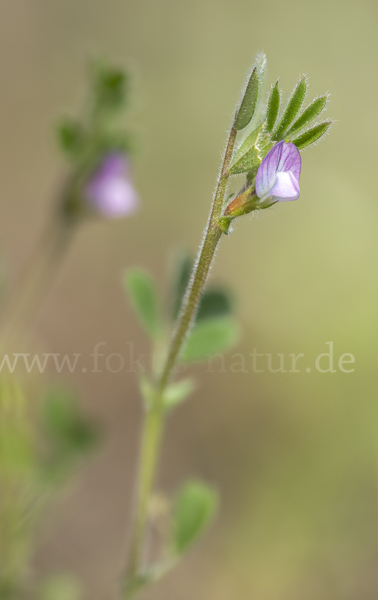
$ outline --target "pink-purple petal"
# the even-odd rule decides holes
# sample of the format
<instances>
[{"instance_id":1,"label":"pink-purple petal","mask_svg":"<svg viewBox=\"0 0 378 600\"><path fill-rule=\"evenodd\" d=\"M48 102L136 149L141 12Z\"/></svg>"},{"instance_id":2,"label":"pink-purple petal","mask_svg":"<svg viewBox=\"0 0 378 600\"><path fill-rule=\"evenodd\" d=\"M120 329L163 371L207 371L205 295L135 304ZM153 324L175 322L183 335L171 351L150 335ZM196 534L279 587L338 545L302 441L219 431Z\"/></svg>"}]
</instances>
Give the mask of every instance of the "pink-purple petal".
<instances>
[{"instance_id":1,"label":"pink-purple petal","mask_svg":"<svg viewBox=\"0 0 378 600\"><path fill-rule=\"evenodd\" d=\"M286 172L279 172L276 177L276 181L270 192L270 194L274 200L283 201L295 200L299 198L300 194L299 184L297 180L291 171Z\"/></svg>"},{"instance_id":2,"label":"pink-purple petal","mask_svg":"<svg viewBox=\"0 0 378 600\"><path fill-rule=\"evenodd\" d=\"M301 172L301 157L299 151L294 144L282 141L276 144L263 160L256 175L255 188L257 196L261 199L272 198L276 201L294 200L299 198L300 193L299 184L299 180Z\"/></svg>"},{"instance_id":3,"label":"pink-purple petal","mask_svg":"<svg viewBox=\"0 0 378 600\"><path fill-rule=\"evenodd\" d=\"M106 155L87 182L84 191L85 201L92 211L102 216L109 218L116 218L126 216L134 212L138 204L138 199L136 191L131 181L129 164L127 159L122 153L114 153Z\"/></svg>"},{"instance_id":4,"label":"pink-purple petal","mask_svg":"<svg viewBox=\"0 0 378 600\"><path fill-rule=\"evenodd\" d=\"M287 143L283 142L283 146L280 160L278 166L278 172L284 172L291 171L298 182L300 177L301 171L301 156L299 151L297 147L292 143Z\"/></svg>"},{"instance_id":5,"label":"pink-purple petal","mask_svg":"<svg viewBox=\"0 0 378 600\"><path fill-rule=\"evenodd\" d=\"M263 160L257 172L255 184L256 193L259 198L261 198L267 195L275 182L277 170L281 159L282 149L284 142L280 142L274 146Z\"/></svg>"}]
</instances>

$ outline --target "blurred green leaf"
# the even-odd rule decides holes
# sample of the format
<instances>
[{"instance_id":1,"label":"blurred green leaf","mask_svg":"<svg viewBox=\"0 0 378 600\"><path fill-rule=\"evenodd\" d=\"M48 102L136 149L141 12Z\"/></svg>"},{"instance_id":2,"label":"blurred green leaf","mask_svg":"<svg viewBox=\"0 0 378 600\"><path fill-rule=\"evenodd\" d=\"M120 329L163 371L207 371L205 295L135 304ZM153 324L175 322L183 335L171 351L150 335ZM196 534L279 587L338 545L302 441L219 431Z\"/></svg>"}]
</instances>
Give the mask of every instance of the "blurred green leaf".
<instances>
[{"instance_id":1,"label":"blurred green leaf","mask_svg":"<svg viewBox=\"0 0 378 600\"><path fill-rule=\"evenodd\" d=\"M127 99L129 79L126 73L122 70L115 67L108 66L102 63L97 63L94 67L93 73L95 106L96 110L112 111L123 107Z\"/></svg>"},{"instance_id":2,"label":"blurred green leaf","mask_svg":"<svg viewBox=\"0 0 378 600\"><path fill-rule=\"evenodd\" d=\"M257 68L255 67L252 72L248 81L243 97L237 116L236 115L234 126L237 131L244 129L248 125L252 118L255 111L257 101L258 93L258 87L259 85Z\"/></svg>"},{"instance_id":3,"label":"blurred green leaf","mask_svg":"<svg viewBox=\"0 0 378 600\"><path fill-rule=\"evenodd\" d=\"M44 409L43 420L46 428L55 443L75 453L81 453L91 449L98 438L97 432L92 424L85 419L79 411L75 399L68 391L61 389L54 389L49 391L44 404Z\"/></svg>"},{"instance_id":4,"label":"blurred green leaf","mask_svg":"<svg viewBox=\"0 0 378 600\"><path fill-rule=\"evenodd\" d=\"M173 543L175 551L179 554L183 552L191 545L206 528L215 515L218 504L218 493L212 488L199 481L193 481L185 484L178 494L175 500L173 510Z\"/></svg>"},{"instance_id":5,"label":"blurred green leaf","mask_svg":"<svg viewBox=\"0 0 378 600\"><path fill-rule=\"evenodd\" d=\"M238 341L239 337L239 328L235 320L229 317L218 317L204 320L199 323L194 325L185 344L181 358L181 362L188 362L204 360L205 358L218 353L224 352Z\"/></svg>"},{"instance_id":6,"label":"blurred green leaf","mask_svg":"<svg viewBox=\"0 0 378 600\"><path fill-rule=\"evenodd\" d=\"M32 445L32 439L25 423L23 424L8 423L7 427L2 428L0 432L0 458L1 468L12 473L29 471L31 475L34 468L35 454L35 450Z\"/></svg>"},{"instance_id":7,"label":"blurred green leaf","mask_svg":"<svg viewBox=\"0 0 378 600\"><path fill-rule=\"evenodd\" d=\"M231 314L233 306L232 305L232 301L230 293L226 290L221 288L211 288L203 294L200 302L196 317L196 322L213 317L217 317Z\"/></svg>"},{"instance_id":8,"label":"blurred green leaf","mask_svg":"<svg viewBox=\"0 0 378 600\"><path fill-rule=\"evenodd\" d=\"M232 301L230 293L226 289L220 288L210 288L205 292L201 298L196 316L196 322L212 317L224 316L230 314L232 310ZM183 297L190 279L193 267L193 262L189 254L183 253L179 258L173 285L174 306L173 315L175 320L178 316Z\"/></svg>"},{"instance_id":9,"label":"blurred green leaf","mask_svg":"<svg viewBox=\"0 0 378 600\"><path fill-rule=\"evenodd\" d=\"M332 122L325 122L309 130L298 137L290 141L296 145L299 150L315 142L321 138L325 134L329 128Z\"/></svg>"},{"instance_id":10,"label":"blurred green leaf","mask_svg":"<svg viewBox=\"0 0 378 600\"><path fill-rule=\"evenodd\" d=\"M305 97L306 91L306 80L303 76L297 85L289 101L281 119L275 131L273 132L272 137L275 140L279 140L283 139L285 133L288 128L294 120L301 108Z\"/></svg>"},{"instance_id":11,"label":"blurred green leaf","mask_svg":"<svg viewBox=\"0 0 378 600\"><path fill-rule=\"evenodd\" d=\"M123 281L125 289L128 293L131 304L136 314L141 325L148 336L153 340L157 338L161 330L161 325L158 304L157 294L154 282L148 273L141 269L134 268L126 271L123 277Z\"/></svg>"},{"instance_id":12,"label":"blurred green leaf","mask_svg":"<svg viewBox=\"0 0 378 600\"><path fill-rule=\"evenodd\" d=\"M80 123L73 119L68 117L65 117L58 126L58 137L61 148L66 154L72 158L76 158L82 154L86 147L86 135L84 130Z\"/></svg>"},{"instance_id":13,"label":"blurred green leaf","mask_svg":"<svg viewBox=\"0 0 378 600\"><path fill-rule=\"evenodd\" d=\"M165 391L164 396L164 404L166 409L170 410L186 399L193 391L195 387L195 382L191 379L186 379L170 384Z\"/></svg>"},{"instance_id":14,"label":"blurred green leaf","mask_svg":"<svg viewBox=\"0 0 378 600\"><path fill-rule=\"evenodd\" d=\"M66 574L57 574L46 578L42 583L40 591L40 600L80 600L83 596L82 587L76 579L70 575Z\"/></svg>"},{"instance_id":15,"label":"blurred green leaf","mask_svg":"<svg viewBox=\"0 0 378 600\"><path fill-rule=\"evenodd\" d=\"M273 131L278 115L280 103L280 92L278 82L272 87L269 98L267 108L266 120L266 124L265 131L269 132Z\"/></svg>"},{"instance_id":16,"label":"blurred green leaf","mask_svg":"<svg viewBox=\"0 0 378 600\"><path fill-rule=\"evenodd\" d=\"M181 253L178 258L174 276L172 289L173 303L173 308L172 315L175 321L178 317L182 302L187 286L189 282L193 267L193 261L191 257L188 253Z\"/></svg>"},{"instance_id":17,"label":"blurred green leaf","mask_svg":"<svg viewBox=\"0 0 378 600\"><path fill-rule=\"evenodd\" d=\"M324 109L326 105L327 101L327 96L323 96L314 100L304 111L300 116L295 122L287 133L285 137L291 137L302 129L307 125L321 113Z\"/></svg>"}]
</instances>

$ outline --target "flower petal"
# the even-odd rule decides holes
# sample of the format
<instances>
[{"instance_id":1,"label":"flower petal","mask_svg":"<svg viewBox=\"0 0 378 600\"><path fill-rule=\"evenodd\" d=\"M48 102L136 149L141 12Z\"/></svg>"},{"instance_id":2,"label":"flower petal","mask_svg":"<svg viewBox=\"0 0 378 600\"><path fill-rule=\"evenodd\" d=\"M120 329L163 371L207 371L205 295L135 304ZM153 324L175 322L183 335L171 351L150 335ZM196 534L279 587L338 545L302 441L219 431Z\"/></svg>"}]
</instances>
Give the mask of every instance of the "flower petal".
<instances>
[{"instance_id":1,"label":"flower petal","mask_svg":"<svg viewBox=\"0 0 378 600\"><path fill-rule=\"evenodd\" d=\"M267 195L274 184L276 179L276 175L285 143L283 140L274 146L263 160L257 172L255 184L256 193L259 198L261 198Z\"/></svg>"},{"instance_id":2,"label":"flower petal","mask_svg":"<svg viewBox=\"0 0 378 600\"><path fill-rule=\"evenodd\" d=\"M119 177L112 177L114 178L105 179L93 185L87 189L87 195L92 204L93 208L102 215L108 218L125 216L133 212L136 207L138 202L136 193L131 183Z\"/></svg>"},{"instance_id":3,"label":"flower petal","mask_svg":"<svg viewBox=\"0 0 378 600\"><path fill-rule=\"evenodd\" d=\"M301 171L301 156L299 151L297 147L292 143L284 143L277 171L282 172L286 172L290 171L298 182L300 177Z\"/></svg>"},{"instance_id":4,"label":"flower petal","mask_svg":"<svg viewBox=\"0 0 378 600\"><path fill-rule=\"evenodd\" d=\"M300 191L299 184L296 178L291 171L287 172L281 172L277 173L276 181L274 185L270 191L270 195L272 196L275 201L285 201L294 200L298 199L300 195Z\"/></svg>"},{"instance_id":5,"label":"flower petal","mask_svg":"<svg viewBox=\"0 0 378 600\"><path fill-rule=\"evenodd\" d=\"M138 197L129 175L129 165L126 157L121 154L114 153L106 156L104 158L88 181L85 187L85 199L90 208L100 215L110 218L115 218L129 215L134 211L138 204Z\"/></svg>"}]
</instances>

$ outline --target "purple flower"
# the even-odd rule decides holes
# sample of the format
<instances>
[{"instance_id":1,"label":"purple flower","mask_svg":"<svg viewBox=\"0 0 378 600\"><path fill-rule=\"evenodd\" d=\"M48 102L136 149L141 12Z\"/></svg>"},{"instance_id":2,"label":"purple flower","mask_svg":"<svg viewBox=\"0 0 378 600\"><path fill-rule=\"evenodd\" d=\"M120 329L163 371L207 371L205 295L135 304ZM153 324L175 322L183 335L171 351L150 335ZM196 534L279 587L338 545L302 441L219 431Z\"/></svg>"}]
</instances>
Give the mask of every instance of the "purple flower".
<instances>
[{"instance_id":1,"label":"purple flower","mask_svg":"<svg viewBox=\"0 0 378 600\"><path fill-rule=\"evenodd\" d=\"M299 199L300 194L299 181L301 170L301 158L298 148L292 143L288 143L281 141L273 147L263 160L257 172L255 186L257 196L262 200L270 199L274 202L293 200Z\"/></svg>"},{"instance_id":2,"label":"purple flower","mask_svg":"<svg viewBox=\"0 0 378 600\"><path fill-rule=\"evenodd\" d=\"M134 212L138 204L138 197L135 189L131 181L129 163L126 157L120 152L114 152L105 156L89 178L85 185L84 192L85 201L93 211L102 216L109 218L116 218L126 216Z\"/></svg>"}]
</instances>

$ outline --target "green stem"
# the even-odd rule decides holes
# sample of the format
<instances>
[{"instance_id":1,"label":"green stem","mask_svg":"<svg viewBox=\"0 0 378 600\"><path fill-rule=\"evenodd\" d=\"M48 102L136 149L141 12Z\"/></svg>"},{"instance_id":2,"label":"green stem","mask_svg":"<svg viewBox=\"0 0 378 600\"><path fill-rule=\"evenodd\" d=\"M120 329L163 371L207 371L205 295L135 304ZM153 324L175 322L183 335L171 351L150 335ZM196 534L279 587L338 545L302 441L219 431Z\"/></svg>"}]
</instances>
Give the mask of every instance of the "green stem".
<instances>
[{"instance_id":1,"label":"green stem","mask_svg":"<svg viewBox=\"0 0 378 600\"><path fill-rule=\"evenodd\" d=\"M136 516L132 536L129 564L127 573L128 585L126 589L125 598L131 598L135 593L135 582L143 573L142 556L148 519L148 506L151 495L155 477L163 431L165 414L164 407L164 393L172 375L189 330L194 319L222 231L217 222L221 216L228 179L228 171L234 147L237 131L232 127L229 136L214 198L212 204L206 231L190 283L185 294L180 315L171 339L166 359L156 385L156 394L153 406L147 413L143 424L142 443L140 456L139 481Z\"/></svg>"}]
</instances>

